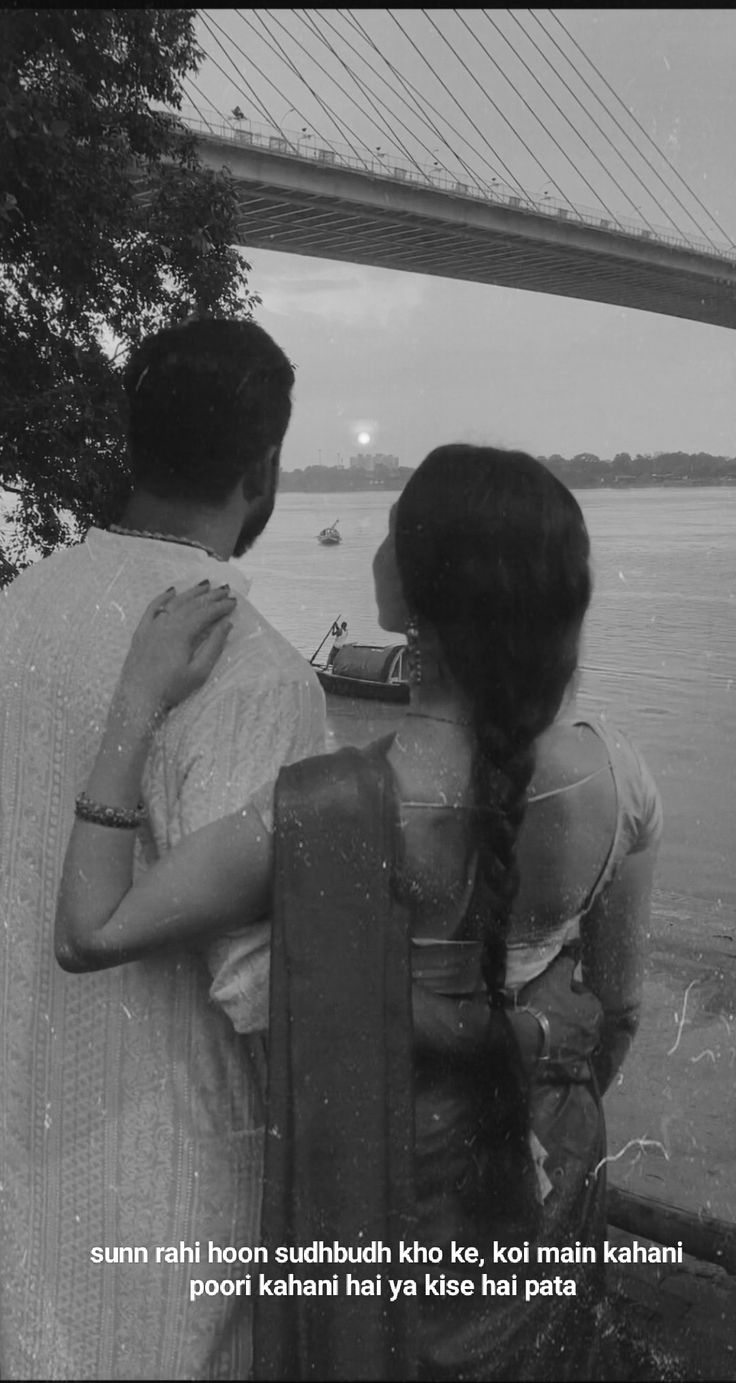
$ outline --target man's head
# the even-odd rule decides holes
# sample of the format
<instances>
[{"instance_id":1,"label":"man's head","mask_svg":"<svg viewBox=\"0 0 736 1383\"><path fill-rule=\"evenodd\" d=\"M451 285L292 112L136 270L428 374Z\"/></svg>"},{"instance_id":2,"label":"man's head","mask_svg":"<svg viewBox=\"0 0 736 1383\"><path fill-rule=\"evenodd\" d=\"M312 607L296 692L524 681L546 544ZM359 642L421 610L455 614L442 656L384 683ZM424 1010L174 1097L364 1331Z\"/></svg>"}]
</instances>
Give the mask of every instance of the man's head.
<instances>
[{"instance_id":1,"label":"man's head","mask_svg":"<svg viewBox=\"0 0 736 1383\"><path fill-rule=\"evenodd\" d=\"M128 363L124 380L129 409L128 442L135 487L161 499L209 510L223 508L235 493L241 493L248 506L234 552L239 557L263 530L274 508L280 450L290 417L294 369L283 352L262 328L251 322L213 319L195 320L163 330L145 339Z\"/></svg>"}]
</instances>

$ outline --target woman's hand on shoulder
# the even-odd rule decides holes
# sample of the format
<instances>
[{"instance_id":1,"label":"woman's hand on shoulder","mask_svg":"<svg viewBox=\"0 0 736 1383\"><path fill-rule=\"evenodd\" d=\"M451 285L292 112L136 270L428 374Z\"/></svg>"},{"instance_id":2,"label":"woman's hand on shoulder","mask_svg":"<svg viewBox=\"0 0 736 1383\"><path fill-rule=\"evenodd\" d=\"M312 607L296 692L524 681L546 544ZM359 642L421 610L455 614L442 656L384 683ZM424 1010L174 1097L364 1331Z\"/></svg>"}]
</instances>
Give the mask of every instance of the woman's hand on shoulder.
<instances>
[{"instance_id":1,"label":"woman's hand on shoulder","mask_svg":"<svg viewBox=\"0 0 736 1383\"><path fill-rule=\"evenodd\" d=\"M156 597L146 609L135 632L119 679L116 699L133 713L155 717L183 701L206 682L222 652L232 626L230 618L237 603L226 584L213 589L207 580L178 594L173 587Z\"/></svg>"}]
</instances>

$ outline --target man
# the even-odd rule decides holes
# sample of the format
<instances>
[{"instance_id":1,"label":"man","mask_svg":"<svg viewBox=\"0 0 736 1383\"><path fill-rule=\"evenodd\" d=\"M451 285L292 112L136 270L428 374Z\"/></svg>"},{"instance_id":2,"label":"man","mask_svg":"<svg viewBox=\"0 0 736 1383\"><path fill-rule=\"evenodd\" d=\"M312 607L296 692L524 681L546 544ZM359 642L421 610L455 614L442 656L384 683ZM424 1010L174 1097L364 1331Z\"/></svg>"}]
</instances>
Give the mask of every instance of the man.
<instances>
[{"instance_id":1,"label":"man","mask_svg":"<svg viewBox=\"0 0 736 1383\"><path fill-rule=\"evenodd\" d=\"M347 642L348 636L348 629L347 622L343 621L341 624L335 621L332 628L331 633L333 637L333 642L326 665L328 670L332 667L340 650L344 647Z\"/></svg>"},{"instance_id":2,"label":"man","mask_svg":"<svg viewBox=\"0 0 736 1383\"><path fill-rule=\"evenodd\" d=\"M208 686L166 719L148 763L145 792L151 827L139 860L237 807L289 762L324 750L324 698L313 671L247 601L248 583L228 558L242 555L266 525L273 508L281 443L288 424L293 371L282 351L256 324L214 320L168 329L146 340L128 367L129 442L135 485L119 528L91 529L84 542L28 568L0 597L0 1009L2 1052L0 1138L0 1376L4 1379L190 1379L247 1377L251 1357L249 1301L241 1295L195 1293L189 1282L244 1277L244 1268L210 1260L209 1247L237 1248L257 1242L260 1205L264 1054L259 1037L239 1036L208 995L210 976L200 957L183 953L86 975L66 975L54 962L52 918L74 805L93 762L113 688L140 615L155 594L170 586L228 582L238 602L227 647ZM264 929L248 940L254 964L268 954Z\"/></svg>"}]
</instances>

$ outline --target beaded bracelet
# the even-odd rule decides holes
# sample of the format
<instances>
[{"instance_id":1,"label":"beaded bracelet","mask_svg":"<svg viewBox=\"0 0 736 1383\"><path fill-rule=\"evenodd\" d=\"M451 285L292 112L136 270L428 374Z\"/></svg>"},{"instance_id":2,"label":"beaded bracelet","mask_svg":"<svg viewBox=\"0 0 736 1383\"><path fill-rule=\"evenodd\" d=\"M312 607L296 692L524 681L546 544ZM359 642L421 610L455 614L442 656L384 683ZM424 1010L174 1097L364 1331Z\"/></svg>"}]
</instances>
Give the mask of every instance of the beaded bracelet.
<instances>
[{"instance_id":1,"label":"beaded bracelet","mask_svg":"<svg viewBox=\"0 0 736 1383\"><path fill-rule=\"evenodd\" d=\"M82 792L76 799L75 808L75 813L78 818L91 823L109 827L133 830L137 829L147 818L148 814L142 802L134 810L109 806L92 801L86 793Z\"/></svg>"}]
</instances>

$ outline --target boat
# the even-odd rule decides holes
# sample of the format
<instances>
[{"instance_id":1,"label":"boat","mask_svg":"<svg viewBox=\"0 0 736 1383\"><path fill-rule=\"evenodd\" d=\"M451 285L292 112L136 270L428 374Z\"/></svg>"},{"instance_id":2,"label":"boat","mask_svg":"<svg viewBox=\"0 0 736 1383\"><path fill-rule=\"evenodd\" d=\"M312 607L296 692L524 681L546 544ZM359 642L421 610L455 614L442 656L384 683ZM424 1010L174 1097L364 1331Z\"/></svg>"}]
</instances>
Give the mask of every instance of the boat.
<instances>
[{"instance_id":1,"label":"boat","mask_svg":"<svg viewBox=\"0 0 736 1383\"><path fill-rule=\"evenodd\" d=\"M339 698L343 701L373 702L380 716L382 706L395 715L395 708L409 703L409 685L405 643L381 646L347 641L348 624L338 615L310 659L325 693L331 698ZM317 663L318 654L330 638L332 642L326 661Z\"/></svg>"},{"instance_id":2,"label":"boat","mask_svg":"<svg viewBox=\"0 0 736 1383\"><path fill-rule=\"evenodd\" d=\"M318 542L322 545L332 546L341 543L342 539L337 526L340 520L335 520L333 525L325 527L317 536Z\"/></svg>"},{"instance_id":3,"label":"boat","mask_svg":"<svg viewBox=\"0 0 736 1383\"><path fill-rule=\"evenodd\" d=\"M327 696L381 702L393 708L409 702L409 686L406 665L406 644L379 646L354 643L344 643L331 652L326 664L314 668Z\"/></svg>"}]
</instances>

